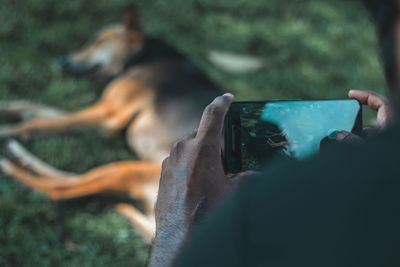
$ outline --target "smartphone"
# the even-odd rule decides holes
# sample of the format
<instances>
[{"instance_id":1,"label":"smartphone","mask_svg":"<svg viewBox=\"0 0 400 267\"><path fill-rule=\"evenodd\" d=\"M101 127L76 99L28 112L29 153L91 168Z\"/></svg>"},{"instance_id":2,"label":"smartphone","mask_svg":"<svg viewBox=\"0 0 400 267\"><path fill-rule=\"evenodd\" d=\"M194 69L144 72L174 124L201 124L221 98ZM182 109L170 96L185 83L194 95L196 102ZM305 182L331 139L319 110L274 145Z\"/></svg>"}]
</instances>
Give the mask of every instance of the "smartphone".
<instances>
[{"instance_id":1,"label":"smartphone","mask_svg":"<svg viewBox=\"0 0 400 267\"><path fill-rule=\"evenodd\" d=\"M260 170L266 162L279 157L290 160L300 160L310 157L319 151L321 143L328 135L337 130L349 131L359 135L362 130L362 106L357 100L349 99L339 99L337 100L287 100L255 102L233 102L225 119L224 165L227 172L234 173L246 170Z\"/></svg>"}]
</instances>

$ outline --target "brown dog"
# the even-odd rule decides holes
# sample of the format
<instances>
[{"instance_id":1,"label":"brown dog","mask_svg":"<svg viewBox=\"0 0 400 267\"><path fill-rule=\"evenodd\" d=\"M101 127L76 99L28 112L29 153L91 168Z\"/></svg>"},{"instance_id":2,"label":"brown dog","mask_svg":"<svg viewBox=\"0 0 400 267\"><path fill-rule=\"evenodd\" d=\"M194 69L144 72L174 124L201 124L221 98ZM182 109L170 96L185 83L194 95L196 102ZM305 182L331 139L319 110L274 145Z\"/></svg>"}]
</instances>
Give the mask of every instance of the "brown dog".
<instances>
[{"instance_id":1,"label":"brown dog","mask_svg":"<svg viewBox=\"0 0 400 267\"><path fill-rule=\"evenodd\" d=\"M206 75L181 54L161 41L148 37L141 31L138 14L135 9L131 8L126 12L123 24L111 26L101 31L92 43L82 50L69 56L64 60L63 68L65 72L77 75L94 76L102 80L109 80L100 100L96 103L76 113L68 114L56 109L20 101L4 103L0 106L0 116L17 116L25 121L15 126L0 127L0 138L31 138L37 135L55 134L91 128L103 134L111 136L126 130L126 138L131 149L137 154L141 161L125 162L117 162L96 168L81 175L68 173L54 169L32 155L16 142L10 142L8 148L10 157L2 159L0 166L4 172L26 185L47 194L53 200L68 199L90 195L112 192L127 194L134 199L145 201L145 213L131 207L120 205L118 210L130 218L135 227L140 231L147 241L151 239L153 232L154 217L153 212L158 186L161 162L168 154L171 146L176 140L193 131L197 125L203 109L213 98L221 93L220 89L209 80Z\"/></svg>"}]
</instances>

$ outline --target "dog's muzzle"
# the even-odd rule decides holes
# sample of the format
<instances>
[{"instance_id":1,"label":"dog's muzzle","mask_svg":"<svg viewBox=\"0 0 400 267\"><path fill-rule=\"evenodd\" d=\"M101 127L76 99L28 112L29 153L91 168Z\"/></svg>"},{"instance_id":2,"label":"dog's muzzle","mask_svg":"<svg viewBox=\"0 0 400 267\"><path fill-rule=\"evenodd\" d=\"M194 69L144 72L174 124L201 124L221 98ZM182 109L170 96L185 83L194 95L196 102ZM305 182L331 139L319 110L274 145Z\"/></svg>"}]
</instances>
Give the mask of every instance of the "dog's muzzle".
<instances>
[{"instance_id":1,"label":"dog's muzzle","mask_svg":"<svg viewBox=\"0 0 400 267\"><path fill-rule=\"evenodd\" d=\"M83 62L77 62L72 60L67 57L61 59L60 63L61 67L63 73L76 76L80 76L89 75L94 73L100 68L99 64L94 65L85 63Z\"/></svg>"}]
</instances>

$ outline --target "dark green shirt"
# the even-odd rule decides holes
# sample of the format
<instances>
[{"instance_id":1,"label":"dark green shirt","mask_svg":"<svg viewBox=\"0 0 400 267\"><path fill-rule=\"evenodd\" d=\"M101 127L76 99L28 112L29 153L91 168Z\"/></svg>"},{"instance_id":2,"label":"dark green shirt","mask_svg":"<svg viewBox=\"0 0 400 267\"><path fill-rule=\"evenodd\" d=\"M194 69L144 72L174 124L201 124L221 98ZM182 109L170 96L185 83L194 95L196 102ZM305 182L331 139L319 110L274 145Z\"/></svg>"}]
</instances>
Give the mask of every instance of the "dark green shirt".
<instances>
[{"instance_id":1,"label":"dark green shirt","mask_svg":"<svg viewBox=\"0 0 400 267\"><path fill-rule=\"evenodd\" d=\"M176 266L305 266L309 267L334 266L400 266L400 123L396 126L359 146L338 146L307 161L272 167L261 176L251 178L242 185L239 191L221 205L219 209L201 224L177 261Z\"/></svg>"}]
</instances>

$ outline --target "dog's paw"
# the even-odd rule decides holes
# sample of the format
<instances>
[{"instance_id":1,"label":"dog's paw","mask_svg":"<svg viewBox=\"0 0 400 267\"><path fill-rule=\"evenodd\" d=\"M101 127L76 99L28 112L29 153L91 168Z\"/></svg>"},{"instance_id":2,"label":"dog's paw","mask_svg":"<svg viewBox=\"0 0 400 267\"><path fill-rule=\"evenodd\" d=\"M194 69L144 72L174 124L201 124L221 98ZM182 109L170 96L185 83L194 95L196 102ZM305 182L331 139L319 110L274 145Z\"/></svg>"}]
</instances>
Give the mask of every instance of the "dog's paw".
<instances>
[{"instance_id":1,"label":"dog's paw","mask_svg":"<svg viewBox=\"0 0 400 267\"><path fill-rule=\"evenodd\" d=\"M13 129L10 127L3 126L5 127L0 127L0 140L4 140L12 137L14 133Z\"/></svg>"},{"instance_id":2,"label":"dog's paw","mask_svg":"<svg viewBox=\"0 0 400 267\"><path fill-rule=\"evenodd\" d=\"M3 174L8 175L12 172L13 167L13 163L7 159L5 158L1 158L0 161L0 170Z\"/></svg>"}]
</instances>

